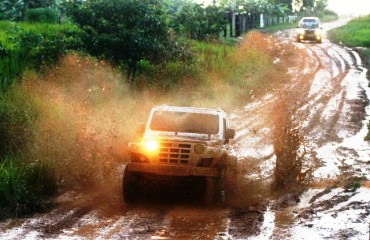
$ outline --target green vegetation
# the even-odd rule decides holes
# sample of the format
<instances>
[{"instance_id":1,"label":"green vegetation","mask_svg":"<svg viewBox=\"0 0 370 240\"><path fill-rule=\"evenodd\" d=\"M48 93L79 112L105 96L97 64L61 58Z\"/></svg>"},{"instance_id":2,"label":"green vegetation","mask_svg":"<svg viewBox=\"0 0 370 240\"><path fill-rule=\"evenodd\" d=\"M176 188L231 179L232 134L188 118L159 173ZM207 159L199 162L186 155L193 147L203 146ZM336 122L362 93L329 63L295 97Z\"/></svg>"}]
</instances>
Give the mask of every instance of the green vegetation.
<instances>
[{"instance_id":1,"label":"green vegetation","mask_svg":"<svg viewBox=\"0 0 370 240\"><path fill-rule=\"evenodd\" d=\"M333 21L338 19L338 15L334 12L330 10L326 10L326 8L324 11L320 12L317 16L320 18L321 22L328 22Z\"/></svg>"},{"instance_id":2,"label":"green vegetation","mask_svg":"<svg viewBox=\"0 0 370 240\"><path fill-rule=\"evenodd\" d=\"M6 88L10 86L16 78L20 76L26 68L36 69L40 70L43 66L56 63L61 56L71 50L82 50L80 30L76 26L70 25L44 24L16 23L5 21L0 21L0 76L1 88L4 93Z\"/></svg>"},{"instance_id":3,"label":"green vegetation","mask_svg":"<svg viewBox=\"0 0 370 240\"><path fill-rule=\"evenodd\" d=\"M25 16L25 20L28 22L50 23L56 23L58 18L57 11L56 13L53 9L47 8L33 8L27 10Z\"/></svg>"},{"instance_id":4,"label":"green vegetation","mask_svg":"<svg viewBox=\"0 0 370 240\"><path fill-rule=\"evenodd\" d=\"M23 157L18 157L13 155L0 158L0 216L4 217L7 215L17 216L43 210L52 206L49 198L56 192L57 186L53 167L49 161L32 160L32 161L27 160Z\"/></svg>"},{"instance_id":5,"label":"green vegetation","mask_svg":"<svg viewBox=\"0 0 370 240\"><path fill-rule=\"evenodd\" d=\"M332 42L339 43L349 47L361 47L364 49L360 49L359 52L364 63L370 72L370 15L351 20L348 24L344 26L330 31L329 33L329 37ZM368 125L369 131L365 138L368 142L370 139L370 121Z\"/></svg>"},{"instance_id":6,"label":"green vegetation","mask_svg":"<svg viewBox=\"0 0 370 240\"><path fill-rule=\"evenodd\" d=\"M168 33L169 29L166 19L163 5L161 1L145 0L141 1L131 0L90 0L78 5L69 6L69 13L76 24L83 30L84 34L83 40L90 54L107 59L109 59L114 63L124 62L127 67L128 78L132 81L136 78L137 63L142 60L148 60L154 64L163 62L174 56L166 52L171 51L169 43L170 41Z\"/></svg>"},{"instance_id":7,"label":"green vegetation","mask_svg":"<svg viewBox=\"0 0 370 240\"><path fill-rule=\"evenodd\" d=\"M17 86L10 88L5 94L0 95L0 198L0 216L11 215L19 215L28 213L48 207L48 197L56 191L56 180L54 174L54 169L51 161L40 160L32 157L33 148L33 144L35 137L35 123L39 117L37 106L30 96Z\"/></svg>"},{"instance_id":8,"label":"green vegetation","mask_svg":"<svg viewBox=\"0 0 370 240\"><path fill-rule=\"evenodd\" d=\"M340 43L349 47L365 47L370 48L370 15L351 20L348 24L344 26L330 31L329 33L329 37L333 42Z\"/></svg>"}]
</instances>

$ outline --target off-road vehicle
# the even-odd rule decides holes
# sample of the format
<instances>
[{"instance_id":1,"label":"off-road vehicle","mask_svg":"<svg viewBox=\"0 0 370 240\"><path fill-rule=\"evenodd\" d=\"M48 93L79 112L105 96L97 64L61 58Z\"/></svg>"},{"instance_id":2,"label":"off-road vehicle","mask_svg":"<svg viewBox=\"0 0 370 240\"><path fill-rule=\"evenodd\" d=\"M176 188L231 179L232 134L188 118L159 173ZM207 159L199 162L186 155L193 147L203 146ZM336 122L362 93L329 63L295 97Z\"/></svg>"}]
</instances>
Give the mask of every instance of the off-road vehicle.
<instances>
[{"instance_id":1,"label":"off-road vehicle","mask_svg":"<svg viewBox=\"0 0 370 240\"><path fill-rule=\"evenodd\" d=\"M230 129L226 113L220 109L186 107L166 106L154 106L151 111L146 126L143 125L141 133L142 137L140 141L129 143L128 148L129 148L130 160L125 167L123 178L123 194L124 200L128 203L132 203L140 199L146 191L144 181L155 181L159 177L190 178L201 179L205 181L198 181L197 184L205 184L204 191L204 198L208 201L226 201L226 189L228 181L235 176L237 162L237 158L228 154L227 145L230 139L234 138L235 131Z\"/></svg>"}]
</instances>

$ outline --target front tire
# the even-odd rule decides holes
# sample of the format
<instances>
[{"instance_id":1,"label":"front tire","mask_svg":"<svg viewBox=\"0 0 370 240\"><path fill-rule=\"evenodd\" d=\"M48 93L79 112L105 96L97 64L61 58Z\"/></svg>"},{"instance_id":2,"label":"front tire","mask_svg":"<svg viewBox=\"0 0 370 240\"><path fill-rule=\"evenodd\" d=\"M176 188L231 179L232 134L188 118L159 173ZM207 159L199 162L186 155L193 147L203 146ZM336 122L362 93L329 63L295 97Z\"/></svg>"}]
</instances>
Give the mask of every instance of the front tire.
<instances>
[{"instance_id":1,"label":"front tire","mask_svg":"<svg viewBox=\"0 0 370 240\"><path fill-rule=\"evenodd\" d=\"M139 182L140 180L138 174L133 172L128 171L128 170L126 165L123 176L122 185L123 198L126 203L131 204L136 202L140 200L141 194L141 188Z\"/></svg>"},{"instance_id":2,"label":"front tire","mask_svg":"<svg viewBox=\"0 0 370 240\"><path fill-rule=\"evenodd\" d=\"M207 177L206 182L205 200L207 205L214 204L222 204L226 202L226 179L225 181L226 169L224 168L220 168L219 171L219 176L217 177Z\"/></svg>"}]
</instances>

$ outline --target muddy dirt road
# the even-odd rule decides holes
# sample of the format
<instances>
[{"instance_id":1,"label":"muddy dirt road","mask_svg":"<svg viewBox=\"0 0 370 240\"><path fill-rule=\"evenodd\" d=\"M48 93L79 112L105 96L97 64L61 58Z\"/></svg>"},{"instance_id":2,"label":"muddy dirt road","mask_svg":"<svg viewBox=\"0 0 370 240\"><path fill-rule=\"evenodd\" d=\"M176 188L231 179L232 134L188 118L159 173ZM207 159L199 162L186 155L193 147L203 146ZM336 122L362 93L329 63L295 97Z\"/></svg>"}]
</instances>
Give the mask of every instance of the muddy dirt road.
<instances>
[{"instance_id":1,"label":"muddy dirt road","mask_svg":"<svg viewBox=\"0 0 370 240\"><path fill-rule=\"evenodd\" d=\"M59 206L50 212L38 214L31 218L11 219L0 222L0 239L358 239L369 240L370 221L370 143L363 141L367 129L365 123L369 121L370 110L367 106L370 93L366 73L356 52L331 43L325 39L322 44L293 42L292 32L279 32L277 36L287 45L292 44L303 53L289 70L290 84L263 97L230 114L233 126L237 131L236 137L231 144L231 150L238 158L240 166L240 182L235 202L229 207L204 206L195 199L168 201L155 201L134 206L128 206L123 203L119 188L115 194L102 197L97 193L87 195L71 191L66 192L57 198ZM309 186L300 194L287 194L277 197L270 192L276 162L269 124L271 113L275 103L282 98L294 101L292 115L297 120L300 132L304 134L305 152L304 168L310 169L305 177L309 180ZM365 186L359 187L355 179L365 180ZM344 22L324 25L326 30ZM117 181L119 181L123 168L117 168ZM176 192L176 188L167 191ZM163 192L162 197L169 193ZM281 60L276 59L276 65Z\"/></svg>"}]
</instances>

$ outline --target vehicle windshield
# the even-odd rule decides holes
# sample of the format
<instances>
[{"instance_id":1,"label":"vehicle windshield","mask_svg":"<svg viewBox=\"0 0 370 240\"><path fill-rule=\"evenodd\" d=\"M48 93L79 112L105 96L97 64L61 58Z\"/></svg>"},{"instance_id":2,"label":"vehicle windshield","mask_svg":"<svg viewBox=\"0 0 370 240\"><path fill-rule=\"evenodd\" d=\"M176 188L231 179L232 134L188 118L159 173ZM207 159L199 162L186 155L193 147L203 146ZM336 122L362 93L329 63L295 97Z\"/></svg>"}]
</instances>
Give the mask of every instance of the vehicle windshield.
<instances>
[{"instance_id":1,"label":"vehicle windshield","mask_svg":"<svg viewBox=\"0 0 370 240\"><path fill-rule=\"evenodd\" d=\"M314 19L304 19L302 22L300 27L305 28L317 28L319 27L319 23Z\"/></svg>"},{"instance_id":2,"label":"vehicle windshield","mask_svg":"<svg viewBox=\"0 0 370 240\"><path fill-rule=\"evenodd\" d=\"M210 134L217 134L219 131L219 119L218 115L198 113L183 112L161 111L155 111L153 115L152 120L150 124L150 129L156 131L179 132L189 133Z\"/></svg>"}]
</instances>

